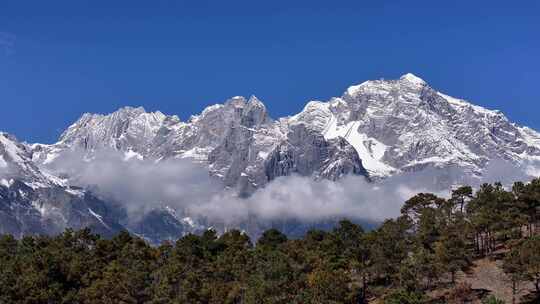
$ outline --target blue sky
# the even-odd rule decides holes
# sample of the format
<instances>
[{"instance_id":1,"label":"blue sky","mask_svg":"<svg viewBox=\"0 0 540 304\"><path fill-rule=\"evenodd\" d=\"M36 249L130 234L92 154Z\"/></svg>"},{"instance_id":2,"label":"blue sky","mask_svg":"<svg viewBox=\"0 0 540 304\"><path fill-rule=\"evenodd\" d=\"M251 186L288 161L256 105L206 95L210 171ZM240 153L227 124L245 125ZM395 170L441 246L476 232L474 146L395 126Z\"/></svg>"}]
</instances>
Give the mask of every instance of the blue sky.
<instances>
[{"instance_id":1,"label":"blue sky","mask_svg":"<svg viewBox=\"0 0 540 304\"><path fill-rule=\"evenodd\" d=\"M231 96L255 94L266 103L273 117L298 113L309 99L324 99L340 95L349 86L368 79L395 78L409 71L423 78L432 86L451 95L464 98L484 106L501 110L514 121L540 129L540 89L540 1L308 1L47 1L1 1L0 6L0 130L12 133L21 139L32 142L54 142L61 132L84 112L108 113L123 105L142 105L148 110L159 110L168 114L177 114L183 119L200 112L207 105L223 101Z\"/></svg>"}]
</instances>

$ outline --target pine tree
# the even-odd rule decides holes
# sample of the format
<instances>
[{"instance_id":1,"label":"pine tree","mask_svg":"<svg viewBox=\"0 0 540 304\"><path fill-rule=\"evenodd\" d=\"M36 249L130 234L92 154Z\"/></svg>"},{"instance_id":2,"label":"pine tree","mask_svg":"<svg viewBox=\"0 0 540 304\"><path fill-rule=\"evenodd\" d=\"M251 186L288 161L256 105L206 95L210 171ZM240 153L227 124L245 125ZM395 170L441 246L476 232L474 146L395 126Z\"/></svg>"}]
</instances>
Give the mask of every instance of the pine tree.
<instances>
[{"instance_id":1,"label":"pine tree","mask_svg":"<svg viewBox=\"0 0 540 304\"><path fill-rule=\"evenodd\" d=\"M456 272L463 270L470 265L470 260L467 248L466 240L462 232L454 227L449 227L443 231L440 239L435 246L435 255L439 265L448 272L451 274L451 282L455 283L455 276Z\"/></svg>"}]
</instances>

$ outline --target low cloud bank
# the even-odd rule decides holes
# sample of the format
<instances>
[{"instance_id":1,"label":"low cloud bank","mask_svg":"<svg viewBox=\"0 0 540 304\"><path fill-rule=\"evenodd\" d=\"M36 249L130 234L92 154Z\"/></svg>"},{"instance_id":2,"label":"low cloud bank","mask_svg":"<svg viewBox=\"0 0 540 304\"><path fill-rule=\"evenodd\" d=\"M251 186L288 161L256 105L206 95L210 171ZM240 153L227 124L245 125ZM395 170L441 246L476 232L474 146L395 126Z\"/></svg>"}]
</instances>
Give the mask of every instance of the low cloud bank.
<instances>
[{"instance_id":1,"label":"low cloud bank","mask_svg":"<svg viewBox=\"0 0 540 304\"><path fill-rule=\"evenodd\" d=\"M292 176L278 178L270 183L264 188L258 190L251 196L247 198L238 198L231 191L223 195L213 196L209 199L188 207L191 213L232 224L233 223L240 222L252 216L265 220L297 220L309 222L344 217L362 220L378 221L397 216L403 202L416 193L428 191L428 189L411 185L402 184L397 180L389 180L377 184L366 182L365 178L360 176L348 176L336 182L325 180L316 181L309 177Z\"/></svg>"},{"instance_id":2,"label":"low cloud bank","mask_svg":"<svg viewBox=\"0 0 540 304\"><path fill-rule=\"evenodd\" d=\"M104 197L121 203L132 217L138 217L153 209L168 206L191 216L232 225L244 222L252 218L264 220L297 220L309 222L344 217L360 220L378 221L397 216L404 201L420 192L432 192L445 197L450 192L440 184L467 184L478 185L483 182L501 181L508 183L518 180L529 180L530 176L524 168L518 168L506 162L494 161L488 166L482 178L470 178L459 169L440 169L432 168L423 170L419 173L404 173L376 183L370 183L360 176L348 176L336 182L325 180L316 181L309 177L293 176L281 177L271 182L264 188L258 190L248 198L239 198L234 190L224 190L220 181L210 177L207 168L186 159L176 159L157 162L133 158L126 160L124 154L111 151L104 151L94 155L91 160L85 159L83 154L74 152L62 155L50 167L53 171L62 172L72 177L70 183L92 189Z\"/></svg>"},{"instance_id":3,"label":"low cloud bank","mask_svg":"<svg viewBox=\"0 0 540 304\"><path fill-rule=\"evenodd\" d=\"M206 168L187 160L168 160L157 162L146 160L141 160L134 158L128 159L121 153L107 150L96 153L89 159L83 152L65 152L47 167L55 172L70 177L70 184L87 188L106 198L122 204L131 215L140 215L159 207L168 206L183 209L191 205L218 194L222 188L218 181L211 179Z\"/></svg>"}]
</instances>

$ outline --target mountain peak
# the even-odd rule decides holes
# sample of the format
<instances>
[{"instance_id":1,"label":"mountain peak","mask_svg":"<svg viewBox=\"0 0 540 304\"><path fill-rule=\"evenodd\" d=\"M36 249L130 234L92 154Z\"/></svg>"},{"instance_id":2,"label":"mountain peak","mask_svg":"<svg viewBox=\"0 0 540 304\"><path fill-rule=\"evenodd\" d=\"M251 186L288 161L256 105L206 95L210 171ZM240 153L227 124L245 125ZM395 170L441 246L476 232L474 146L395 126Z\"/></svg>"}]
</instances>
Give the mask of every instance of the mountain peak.
<instances>
[{"instance_id":1,"label":"mountain peak","mask_svg":"<svg viewBox=\"0 0 540 304\"><path fill-rule=\"evenodd\" d=\"M2 132L0 132L0 157L4 152L9 158L14 160L19 159L19 154L23 154L23 146L18 142L16 138L8 133Z\"/></svg>"},{"instance_id":2,"label":"mountain peak","mask_svg":"<svg viewBox=\"0 0 540 304\"><path fill-rule=\"evenodd\" d=\"M266 107L263 102L254 95L253 96L252 94L247 103L248 108L260 108L266 110Z\"/></svg>"},{"instance_id":3,"label":"mountain peak","mask_svg":"<svg viewBox=\"0 0 540 304\"><path fill-rule=\"evenodd\" d=\"M129 106L125 106L120 108L115 112L120 113L126 113L141 114L146 113L146 111L144 107L140 106L136 107Z\"/></svg>"},{"instance_id":4,"label":"mountain peak","mask_svg":"<svg viewBox=\"0 0 540 304\"><path fill-rule=\"evenodd\" d=\"M248 103L262 103L260 99L256 96L255 95L251 95L248 101Z\"/></svg>"},{"instance_id":5,"label":"mountain peak","mask_svg":"<svg viewBox=\"0 0 540 304\"><path fill-rule=\"evenodd\" d=\"M411 73L406 73L400 77L400 80L405 81L418 85L426 85L427 83L422 79L415 75Z\"/></svg>"},{"instance_id":6,"label":"mountain peak","mask_svg":"<svg viewBox=\"0 0 540 304\"><path fill-rule=\"evenodd\" d=\"M236 96L229 98L224 104L224 105L229 106L238 107L242 108L246 105L247 101L245 97L241 96Z\"/></svg>"}]
</instances>

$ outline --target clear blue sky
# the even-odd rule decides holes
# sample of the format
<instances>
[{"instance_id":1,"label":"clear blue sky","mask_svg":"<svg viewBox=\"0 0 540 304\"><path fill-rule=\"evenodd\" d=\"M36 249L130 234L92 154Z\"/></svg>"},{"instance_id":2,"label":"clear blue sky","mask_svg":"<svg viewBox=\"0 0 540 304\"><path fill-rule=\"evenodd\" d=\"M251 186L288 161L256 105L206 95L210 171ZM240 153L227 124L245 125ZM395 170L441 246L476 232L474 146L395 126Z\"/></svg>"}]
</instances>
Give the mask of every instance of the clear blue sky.
<instances>
[{"instance_id":1,"label":"clear blue sky","mask_svg":"<svg viewBox=\"0 0 540 304\"><path fill-rule=\"evenodd\" d=\"M540 130L540 1L291 1L203 1L13 1L7 0L0 3L0 130L7 131L26 141L53 142L63 130L84 112L108 113L123 105L142 105L148 110L159 110L168 114L177 114L183 119L202 110L205 106L222 101L231 96L255 94L267 104L273 117L293 114L301 110L307 100L339 96L348 86L369 79L394 78L411 71L442 91L506 113L513 120Z\"/></svg>"}]
</instances>

